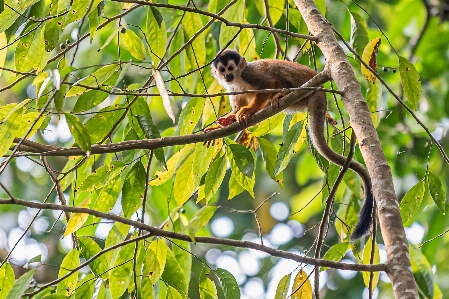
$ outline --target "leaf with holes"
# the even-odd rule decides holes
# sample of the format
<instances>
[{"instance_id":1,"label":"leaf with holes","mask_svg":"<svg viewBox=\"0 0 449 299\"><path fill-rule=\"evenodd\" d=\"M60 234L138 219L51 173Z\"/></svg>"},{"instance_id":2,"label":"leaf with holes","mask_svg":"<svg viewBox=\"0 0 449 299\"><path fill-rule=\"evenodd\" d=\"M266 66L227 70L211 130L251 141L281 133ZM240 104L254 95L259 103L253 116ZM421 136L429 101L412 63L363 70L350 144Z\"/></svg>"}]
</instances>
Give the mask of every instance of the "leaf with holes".
<instances>
[{"instance_id":1,"label":"leaf with holes","mask_svg":"<svg viewBox=\"0 0 449 299\"><path fill-rule=\"evenodd\" d=\"M292 292L291 299L311 299L313 298L312 293L312 289L311 284L309 278L304 270L301 269L296 276L294 282L292 286Z\"/></svg>"},{"instance_id":2,"label":"leaf with holes","mask_svg":"<svg viewBox=\"0 0 449 299\"><path fill-rule=\"evenodd\" d=\"M365 47L363 51L362 58L363 61L370 66L373 70L377 72L377 60L376 62L378 50L381 42L381 38L380 36L371 40ZM361 67L361 72L370 83L374 83L376 79L376 76L368 69L362 64Z\"/></svg>"}]
</instances>

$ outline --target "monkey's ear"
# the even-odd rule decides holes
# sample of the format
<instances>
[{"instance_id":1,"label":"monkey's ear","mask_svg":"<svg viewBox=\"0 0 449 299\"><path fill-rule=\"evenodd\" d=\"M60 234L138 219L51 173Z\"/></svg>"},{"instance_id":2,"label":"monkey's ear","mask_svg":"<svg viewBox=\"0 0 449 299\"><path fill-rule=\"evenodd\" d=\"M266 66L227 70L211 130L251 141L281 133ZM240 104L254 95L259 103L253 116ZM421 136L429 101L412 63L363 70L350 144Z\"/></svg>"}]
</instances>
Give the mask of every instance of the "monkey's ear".
<instances>
[{"instance_id":1,"label":"monkey's ear","mask_svg":"<svg viewBox=\"0 0 449 299\"><path fill-rule=\"evenodd\" d=\"M242 56L238 65L238 68L242 70L247 66L247 64L246 59Z\"/></svg>"}]
</instances>

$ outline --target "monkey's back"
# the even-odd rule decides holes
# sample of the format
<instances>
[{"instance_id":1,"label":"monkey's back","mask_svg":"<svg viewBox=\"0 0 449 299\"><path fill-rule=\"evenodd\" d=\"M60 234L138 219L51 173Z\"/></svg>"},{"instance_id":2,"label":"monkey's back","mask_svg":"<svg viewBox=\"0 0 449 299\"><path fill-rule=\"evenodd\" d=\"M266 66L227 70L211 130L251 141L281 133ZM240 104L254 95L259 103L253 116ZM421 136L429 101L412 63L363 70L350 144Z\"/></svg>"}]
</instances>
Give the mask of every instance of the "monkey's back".
<instances>
[{"instance_id":1,"label":"monkey's back","mask_svg":"<svg viewBox=\"0 0 449 299\"><path fill-rule=\"evenodd\" d=\"M274 80L276 83L276 88L292 88L299 87L317 74L315 71L308 67L294 62L272 59L262 59L252 62L250 62L243 71L241 75L242 79L243 79L252 85L258 88L263 88L269 82Z\"/></svg>"}]
</instances>

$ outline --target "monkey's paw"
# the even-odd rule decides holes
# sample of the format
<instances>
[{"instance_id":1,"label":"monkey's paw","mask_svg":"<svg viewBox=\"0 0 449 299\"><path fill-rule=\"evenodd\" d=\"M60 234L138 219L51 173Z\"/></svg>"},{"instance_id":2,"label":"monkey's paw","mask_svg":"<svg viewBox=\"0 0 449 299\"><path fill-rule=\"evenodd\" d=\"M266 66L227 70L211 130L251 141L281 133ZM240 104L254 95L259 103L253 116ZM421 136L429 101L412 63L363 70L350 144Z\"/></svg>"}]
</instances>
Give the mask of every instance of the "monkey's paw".
<instances>
[{"instance_id":1,"label":"monkey's paw","mask_svg":"<svg viewBox=\"0 0 449 299\"><path fill-rule=\"evenodd\" d=\"M246 124L248 123L248 119L250 115L251 115L258 111L256 109L254 112L254 109L249 107L243 107L237 112L236 116L237 120L240 124Z\"/></svg>"},{"instance_id":2,"label":"monkey's paw","mask_svg":"<svg viewBox=\"0 0 449 299\"><path fill-rule=\"evenodd\" d=\"M221 118L217 119L217 123L223 127L228 126L237 121L236 116L237 115L232 114L224 117L219 117Z\"/></svg>"},{"instance_id":3,"label":"monkey's paw","mask_svg":"<svg viewBox=\"0 0 449 299\"><path fill-rule=\"evenodd\" d=\"M284 96L284 94L280 93L278 93L274 95L271 101L271 105L276 108L279 107L280 103L280 101Z\"/></svg>"}]
</instances>

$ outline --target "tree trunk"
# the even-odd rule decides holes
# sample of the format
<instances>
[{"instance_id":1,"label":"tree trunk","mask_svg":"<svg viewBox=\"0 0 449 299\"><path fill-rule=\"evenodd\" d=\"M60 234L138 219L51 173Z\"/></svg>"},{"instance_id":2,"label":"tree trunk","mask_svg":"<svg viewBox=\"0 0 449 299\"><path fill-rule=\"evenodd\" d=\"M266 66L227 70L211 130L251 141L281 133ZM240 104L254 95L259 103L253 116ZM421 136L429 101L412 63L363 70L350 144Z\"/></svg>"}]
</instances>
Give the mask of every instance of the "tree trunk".
<instances>
[{"instance_id":1,"label":"tree trunk","mask_svg":"<svg viewBox=\"0 0 449 299\"><path fill-rule=\"evenodd\" d=\"M360 85L355 76L344 51L335 38L331 25L321 14L312 0L294 0L302 15L311 33L318 38L317 45L324 54L326 61L326 67L329 71L339 90L344 92L342 101L350 117L350 124L358 138L361 152L372 180L373 191L377 206L380 226L382 235L387 251L387 273L391 281L396 298L418 298L418 292L411 268L408 249L408 244L400 215L398 203L395 193L390 169L382 150L377 133L372 123L368 106L361 93Z\"/></svg>"}]
</instances>

